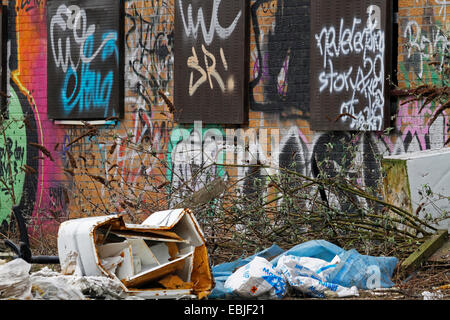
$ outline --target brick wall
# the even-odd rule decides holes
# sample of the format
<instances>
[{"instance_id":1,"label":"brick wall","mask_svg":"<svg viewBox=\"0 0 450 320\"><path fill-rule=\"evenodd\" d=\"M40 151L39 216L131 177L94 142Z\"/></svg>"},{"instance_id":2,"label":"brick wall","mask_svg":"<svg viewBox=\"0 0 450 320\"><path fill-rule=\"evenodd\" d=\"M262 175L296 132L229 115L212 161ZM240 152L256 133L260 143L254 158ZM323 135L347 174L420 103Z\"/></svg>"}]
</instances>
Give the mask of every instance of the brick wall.
<instances>
[{"instance_id":1,"label":"brick wall","mask_svg":"<svg viewBox=\"0 0 450 320\"><path fill-rule=\"evenodd\" d=\"M372 133L362 134L356 139L348 132L315 132L310 129L309 106L306 88L310 79L300 72L308 66L308 1L250 0L251 9L249 66L250 92L249 124L240 127L219 125L204 126L198 133L203 137L210 131L225 137L241 129L251 137L252 132L260 134L246 144L251 156L228 145L225 150L210 140L193 140L199 151L191 151L188 135L196 132L196 127L174 123L171 111L159 93L160 90L172 101L173 94L174 0L125 0L125 116L117 126L99 126L95 135L83 136L91 129L80 126L58 125L47 119L46 56L47 39L45 1L9 1L10 81L10 112L30 115L30 125L10 133L17 150L15 159L17 169L16 196L25 213L35 219L33 226L51 226L64 219L88 214L94 210L114 212L133 209L134 204L148 201L154 209L169 207L165 193L176 190L185 195L200 189L218 176L228 179L239 178L242 192L255 191L255 177L263 177L264 173L245 168L215 166L233 156L242 164L256 162L292 167L303 174L312 175L312 159L322 160L328 157L340 166L349 167L353 161L358 163L358 183L373 187L381 174L378 159L381 154L394 154L441 147L448 137L448 116L440 116L431 128L426 123L437 106L429 105L419 113L420 103L397 104L393 130L387 135ZM437 59L442 58L442 50L448 51L449 20L446 1L399 0L399 15L397 76L401 87L413 86L421 78L428 82L438 83L440 75L429 64L431 52L438 53ZM8 193L1 193L2 205L0 220L7 224L10 204ZM36 173L26 175L19 167L30 166ZM39 145L50 152L51 159L30 143ZM326 144L336 145L333 152L326 151ZM113 185L122 192L110 192L108 187ZM208 167L200 174L195 170L202 165ZM260 133L266 129L267 139ZM349 145L358 152L352 153Z\"/></svg>"},{"instance_id":2,"label":"brick wall","mask_svg":"<svg viewBox=\"0 0 450 320\"><path fill-rule=\"evenodd\" d=\"M439 71L444 58L443 52L448 52L449 48L448 35L450 24L448 16L450 8L446 1L429 1L422 0L418 1L399 1L399 19L400 29L398 62L399 60L399 71L398 75L399 83L403 86L407 86L411 83L437 83L442 80L442 76ZM434 66L428 64L434 61L439 63Z\"/></svg>"}]
</instances>

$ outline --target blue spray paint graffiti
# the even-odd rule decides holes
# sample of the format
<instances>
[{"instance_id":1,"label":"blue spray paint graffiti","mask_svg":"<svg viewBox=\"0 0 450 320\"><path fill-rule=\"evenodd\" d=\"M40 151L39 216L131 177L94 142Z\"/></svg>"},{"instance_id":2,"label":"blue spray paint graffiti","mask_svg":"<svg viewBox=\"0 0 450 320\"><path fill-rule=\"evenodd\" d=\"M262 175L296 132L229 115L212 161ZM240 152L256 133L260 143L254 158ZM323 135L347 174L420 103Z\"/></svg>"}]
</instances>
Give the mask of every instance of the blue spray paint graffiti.
<instances>
[{"instance_id":1,"label":"blue spray paint graffiti","mask_svg":"<svg viewBox=\"0 0 450 320\"><path fill-rule=\"evenodd\" d=\"M99 0L94 3L86 0L81 0L73 5L71 0L67 0L65 4L54 2L48 2L48 16L47 29L49 37L47 47L48 51L47 70L48 102L49 100L48 113L50 119L104 119L110 117L120 117L123 112L123 50L120 50L120 44L123 40L123 16L120 1L108 2L104 0ZM104 7L110 8L105 16Z\"/></svg>"},{"instance_id":2,"label":"blue spray paint graffiti","mask_svg":"<svg viewBox=\"0 0 450 320\"><path fill-rule=\"evenodd\" d=\"M81 67L80 82L76 71L70 66L66 75L61 94L65 113L69 115L78 104L78 112L89 112L91 108L102 108L105 112L104 117L107 117L107 109L110 102L112 87L113 89L114 73L112 70L108 71L102 82L102 76L101 72L95 72L90 69L90 63L83 63ZM117 40L117 32L113 32L103 35L103 40L108 39L102 51L101 59L104 63L110 56L115 55L118 64L119 56L118 49L116 44ZM93 55L93 45L94 41L93 36L89 36L84 44L84 57L90 57ZM72 78L75 84L70 94L69 84ZM116 116L113 112L112 116Z\"/></svg>"}]
</instances>

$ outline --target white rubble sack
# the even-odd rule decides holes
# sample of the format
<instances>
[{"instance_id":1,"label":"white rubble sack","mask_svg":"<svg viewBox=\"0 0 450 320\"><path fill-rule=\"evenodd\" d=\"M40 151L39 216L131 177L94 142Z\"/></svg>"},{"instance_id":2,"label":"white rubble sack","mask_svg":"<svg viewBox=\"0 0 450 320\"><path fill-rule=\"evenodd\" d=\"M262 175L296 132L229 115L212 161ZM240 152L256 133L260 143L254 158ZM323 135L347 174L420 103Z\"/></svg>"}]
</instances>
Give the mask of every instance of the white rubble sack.
<instances>
[{"instance_id":1,"label":"white rubble sack","mask_svg":"<svg viewBox=\"0 0 450 320\"><path fill-rule=\"evenodd\" d=\"M42 268L44 269L32 274L30 277L33 289L33 299L38 300L84 300L85 298L81 290L74 286L69 283L69 276L63 276L58 273L53 271L47 267Z\"/></svg>"},{"instance_id":2,"label":"white rubble sack","mask_svg":"<svg viewBox=\"0 0 450 320\"><path fill-rule=\"evenodd\" d=\"M27 300L32 299L31 291L32 285L30 279L30 273L31 265L22 259L18 258L11 261L7 263L0 265L0 299L12 299Z\"/></svg>"},{"instance_id":3,"label":"white rubble sack","mask_svg":"<svg viewBox=\"0 0 450 320\"><path fill-rule=\"evenodd\" d=\"M329 275L340 261L339 257L337 256L330 262L316 258L304 257L299 257L291 255L285 255L279 259L275 270L280 273L285 277L287 283L296 290L308 295L319 298L332 297L340 297L359 296L358 288L355 286L348 288L329 282Z\"/></svg>"},{"instance_id":4,"label":"white rubble sack","mask_svg":"<svg viewBox=\"0 0 450 320\"><path fill-rule=\"evenodd\" d=\"M0 264L0 300L4 299L21 300L85 300L89 299L122 300L135 300L140 298L131 296L124 291L119 280L100 276L87 276L65 275L52 270L46 267L36 272L30 274L31 264L19 258L7 263Z\"/></svg>"},{"instance_id":5,"label":"white rubble sack","mask_svg":"<svg viewBox=\"0 0 450 320\"><path fill-rule=\"evenodd\" d=\"M64 260L61 264L61 269L62 267L61 273L64 275L73 275L77 269L77 265L78 253L76 252L71 252L69 253L68 253Z\"/></svg>"},{"instance_id":6,"label":"white rubble sack","mask_svg":"<svg viewBox=\"0 0 450 320\"><path fill-rule=\"evenodd\" d=\"M34 299L39 300L78 300L95 299L116 300L129 299L128 295L124 292L119 281L101 276L88 276L62 275L46 267L41 270L31 275L31 280L33 288Z\"/></svg>"},{"instance_id":7,"label":"white rubble sack","mask_svg":"<svg viewBox=\"0 0 450 320\"><path fill-rule=\"evenodd\" d=\"M270 262L261 257L255 257L251 262L243 266L230 275L226 281L223 287L244 298L266 297L270 298L282 298L286 293L286 283L283 275L275 270Z\"/></svg>"}]
</instances>

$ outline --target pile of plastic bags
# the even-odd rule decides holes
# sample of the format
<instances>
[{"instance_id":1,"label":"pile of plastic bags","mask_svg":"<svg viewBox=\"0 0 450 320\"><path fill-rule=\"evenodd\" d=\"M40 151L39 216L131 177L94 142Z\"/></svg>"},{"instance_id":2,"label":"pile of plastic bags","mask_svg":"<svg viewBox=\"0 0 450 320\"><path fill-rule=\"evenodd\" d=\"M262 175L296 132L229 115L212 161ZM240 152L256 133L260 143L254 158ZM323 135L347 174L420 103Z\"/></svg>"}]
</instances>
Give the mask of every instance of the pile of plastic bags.
<instances>
[{"instance_id":1,"label":"pile of plastic bags","mask_svg":"<svg viewBox=\"0 0 450 320\"><path fill-rule=\"evenodd\" d=\"M309 296L318 298L359 296L358 289L390 288L394 285L391 279L399 259L392 257L376 257L360 254L355 250L345 250L324 240L314 240L296 246L286 251L275 245L250 257L223 264L213 267L213 274L216 282L216 286L209 298L282 298L288 293L288 288L292 288Z\"/></svg>"},{"instance_id":2,"label":"pile of plastic bags","mask_svg":"<svg viewBox=\"0 0 450 320\"><path fill-rule=\"evenodd\" d=\"M345 250L324 240L313 240L296 246L286 251L275 245L252 256L216 266L212 268L214 278L216 285L208 299L236 299L248 298L280 299L286 296L291 289L309 296L321 298L359 296L359 289L391 288L394 284L391 279L399 259L392 257L376 257L360 254L355 250ZM20 258L7 263L0 263L0 299L66 299L73 300L96 299L135 299L125 294L119 284L106 277L78 277L62 275L46 267L38 272L30 273L31 265Z\"/></svg>"}]
</instances>

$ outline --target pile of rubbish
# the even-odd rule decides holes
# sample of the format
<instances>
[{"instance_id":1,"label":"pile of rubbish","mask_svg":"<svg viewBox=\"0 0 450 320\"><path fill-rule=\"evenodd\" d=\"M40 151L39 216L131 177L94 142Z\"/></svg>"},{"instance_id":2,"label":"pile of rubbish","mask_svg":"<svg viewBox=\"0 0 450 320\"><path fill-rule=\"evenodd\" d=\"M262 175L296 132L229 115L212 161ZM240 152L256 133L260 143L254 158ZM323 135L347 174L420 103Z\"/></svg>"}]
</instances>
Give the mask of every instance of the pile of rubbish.
<instances>
[{"instance_id":1,"label":"pile of rubbish","mask_svg":"<svg viewBox=\"0 0 450 320\"><path fill-rule=\"evenodd\" d=\"M214 282L209 263L206 245L203 234L192 212L188 209L177 209L152 213L142 224L127 224L122 215L100 216L69 220L61 224L58 233L58 253L61 269L61 274L45 268L36 273L30 274L31 265L24 260L19 258L0 266L0 299L67 299L71 300L86 299L144 299L183 298L202 299L211 292Z\"/></svg>"},{"instance_id":2,"label":"pile of rubbish","mask_svg":"<svg viewBox=\"0 0 450 320\"><path fill-rule=\"evenodd\" d=\"M0 261L0 299L17 300L81 300L94 299L117 300L131 300L140 298L127 294L121 287L120 283L115 280L105 277L64 275L45 267L39 271L30 273L31 265L22 259L18 258L9 262Z\"/></svg>"},{"instance_id":3,"label":"pile of rubbish","mask_svg":"<svg viewBox=\"0 0 450 320\"><path fill-rule=\"evenodd\" d=\"M325 240L313 240L298 245L286 251L275 245L250 257L215 266L212 270L215 279L216 285L209 298L214 299L240 299L244 298L281 299L289 293L289 289L299 292L307 296L318 298L359 296L359 289L367 290L381 288L391 288L394 284L391 279L399 259L392 257L375 257L361 254L354 250L345 250Z\"/></svg>"},{"instance_id":4,"label":"pile of rubbish","mask_svg":"<svg viewBox=\"0 0 450 320\"><path fill-rule=\"evenodd\" d=\"M61 224L58 235L58 254L62 272L54 272L47 267L30 274L31 264L19 257L9 262L0 260L0 299L35 299L58 300L103 299L159 299L163 298L212 299L281 299L293 291L315 298L346 297L358 296L360 289L367 290L381 288L390 288L394 285L391 279L398 262L396 257L375 257L361 254L354 250L345 250L325 240L313 240L298 245L286 251L275 245L252 256L210 267L204 235L191 211L187 209L177 209L153 213L141 224L127 224L120 215L94 217L70 220Z\"/></svg>"}]
</instances>

